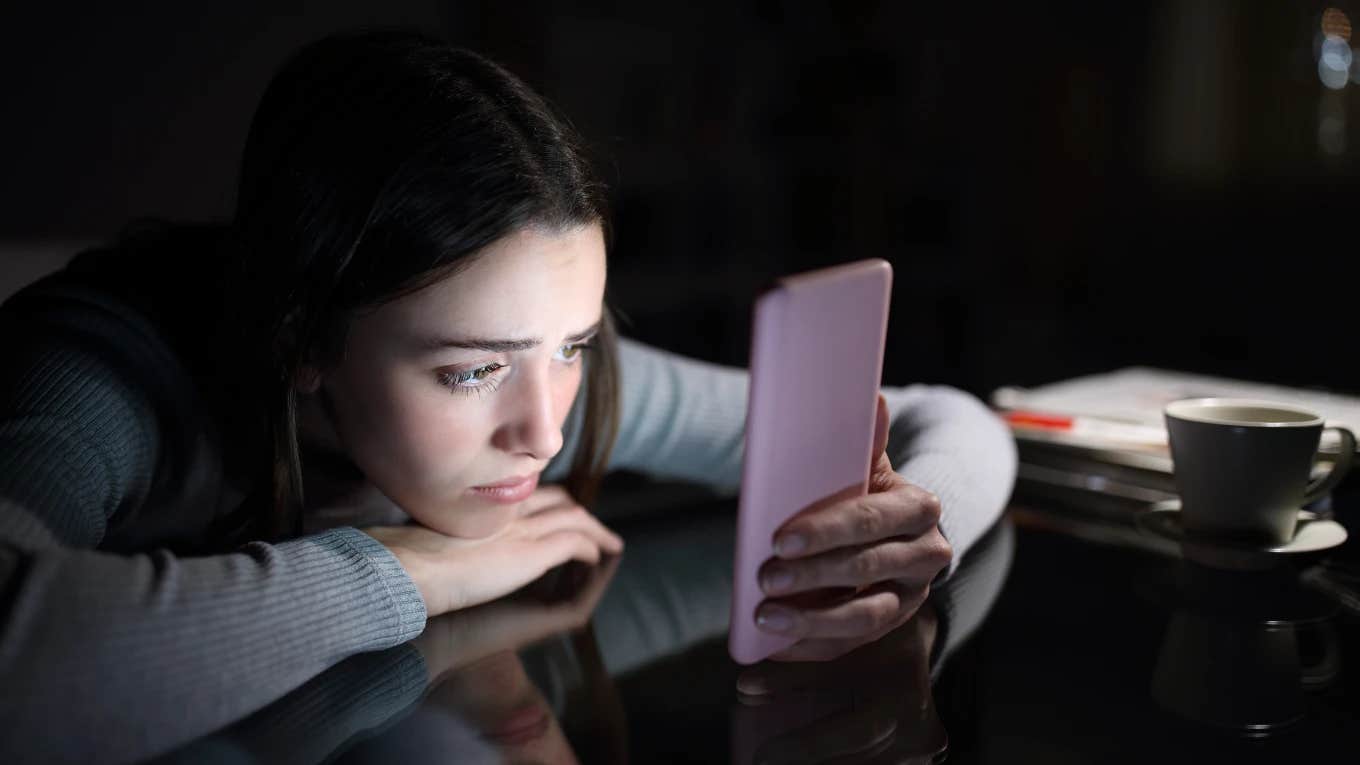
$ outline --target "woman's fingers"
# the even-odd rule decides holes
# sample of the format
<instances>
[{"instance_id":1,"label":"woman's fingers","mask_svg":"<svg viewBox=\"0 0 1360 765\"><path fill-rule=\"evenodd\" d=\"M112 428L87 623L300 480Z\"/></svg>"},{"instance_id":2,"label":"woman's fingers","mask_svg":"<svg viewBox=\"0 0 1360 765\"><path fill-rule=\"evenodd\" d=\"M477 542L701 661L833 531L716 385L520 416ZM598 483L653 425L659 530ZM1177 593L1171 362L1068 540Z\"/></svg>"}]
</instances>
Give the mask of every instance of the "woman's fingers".
<instances>
[{"instance_id":1,"label":"woman's fingers","mask_svg":"<svg viewBox=\"0 0 1360 765\"><path fill-rule=\"evenodd\" d=\"M578 526L568 524L543 533L527 534L520 531L511 536L502 536L475 547L458 549L454 555L443 555L423 563L415 572L428 571L436 580L446 605L432 613L461 609L487 602L508 594L533 581L554 567L573 559L594 566L617 545Z\"/></svg>"},{"instance_id":2,"label":"woman's fingers","mask_svg":"<svg viewBox=\"0 0 1360 765\"><path fill-rule=\"evenodd\" d=\"M838 605L821 609L800 609L772 601L766 601L757 610L756 618L758 626L769 632L803 638L810 637L857 637L875 633L890 626L901 610L902 602L897 592L889 588L881 588L877 592L864 594Z\"/></svg>"},{"instance_id":3,"label":"woman's fingers","mask_svg":"<svg viewBox=\"0 0 1360 765\"><path fill-rule=\"evenodd\" d=\"M586 534L605 550L613 555L622 551L622 539L609 530L592 514L579 505L566 489L559 485L554 484L538 488L521 507L521 520L530 535L540 536L572 527Z\"/></svg>"},{"instance_id":4,"label":"woman's fingers","mask_svg":"<svg viewBox=\"0 0 1360 765\"><path fill-rule=\"evenodd\" d=\"M810 557L787 560L776 558L765 563L760 574L760 584L767 595L780 596L829 587L856 587L892 580L917 585L926 585L951 561L952 549L936 527L917 537L899 537L871 544L837 549Z\"/></svg>"},{"instance_id":5,"label":"woman's fingers","mask_svg":"<svg viewBox=\"0 0 1360 765\"><path fill-rule=\"evenodd\" d=\"M863 646L866 640L848 638L821 638L801 641L769 657L774 662L824 662L836 660Z\"/></svg>"},{"instance_id":6,"label":"woman's fingers","mask_svg":"<svg viewBox=\"0 0 1360 765\"><path fill-rule=\"evenodd\" d=\"M904 482L889 491L868 494L848 499L808 512L801 513L786 523L775 536L775 552L778 557L788 559L802 558L838 548L865 544L899 536L916 536L936 527L940 518L941 508L939 498L924 489Z\"/></svg>"},{"instance_id":7,"label":"woman's fingers","mask_svg":"<svg viewBox=\"0 0 1360 765\"><path fill-rule=\"evenodd\" d=\"M821 608L796 608L784 602L766 600L756 611L757 626L768 632L805 639L814 638L851 638L861 643L873 640L899 626L916 612L929 593L929 586L911 587L883 584L868 589L844 602Z\"/></svg>"},{"instance_id":8,"label":"woman's fingers","mask_svg":"<svg viewBox=\"0 0 1360 765\"><path fill-rule=\"evenodd\" d=\"M541 557L539 561L543 572L571 560L576 560L593 566L601 560L601 547L592 539L576 529L563 529L550 533L533 541L533 546Z\"/></svg>"},{"instance_id":9,"label":"woman's fingers","mask_svg":"<svg viewBox=\"0 0 1360 765\"><path fill-rule=\"evenodd\" d=\"M541 538L564 531L570 531L583 535L609 554L619 554L623 548L623 540L607 528L592 514L580 506L574 505L560 506L541 511L519 521L525 525L525 535L530 538Z\"/></svg>"},{"instance_id":10,"label":"woman's fingers","mask_svg":"<svg viewBox=\"0 0 1360 765\"><path fill-rule=\"evenodd\" d=\"M919 605L913 608L903 608L904 616L897 625L872 635L851 637L810 637L800 640L789 647L770 656L770 660L777 662L826 662L839 659L878 640L908 621L919 609Z\"/></svg>"},{"instance_id":11,"label":"woman's fingers","mask_svg":"<svg viewBox=\"0 0 1360 765\"><path fill-rule=\"evenodd\" d=\"M517 517L503 531L482 539L455 539L420 526L378 527L365 530L390 549L420 590L430 616L480 604L511 593L564 562L575 560L595 567L604 556L622 553L623 541L558 487L545 487L534 494L531 512Z\"/></svg>"}]
</instances>

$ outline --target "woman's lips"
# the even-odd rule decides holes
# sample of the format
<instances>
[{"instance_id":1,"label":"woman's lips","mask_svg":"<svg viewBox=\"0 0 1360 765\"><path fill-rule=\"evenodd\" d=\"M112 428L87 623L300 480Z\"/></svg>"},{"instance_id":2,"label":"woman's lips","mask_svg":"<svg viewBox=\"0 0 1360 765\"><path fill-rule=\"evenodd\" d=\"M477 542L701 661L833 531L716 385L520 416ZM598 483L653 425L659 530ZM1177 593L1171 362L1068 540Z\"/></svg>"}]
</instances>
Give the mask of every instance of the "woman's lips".
<instances>
[{"instance_id":1,"label":"woman's lips","mask_svg":"<svg viewBox=\"0 0 1360 765\"><path fill-rule=\"evenodd\" d=\"M532 494L537 485L539 474L535 473L527 476L514 477L489 485L472 487L468 491L476 496L496 502L505 503L513 503L522 501Z\"/></svg>"}]
</instances>

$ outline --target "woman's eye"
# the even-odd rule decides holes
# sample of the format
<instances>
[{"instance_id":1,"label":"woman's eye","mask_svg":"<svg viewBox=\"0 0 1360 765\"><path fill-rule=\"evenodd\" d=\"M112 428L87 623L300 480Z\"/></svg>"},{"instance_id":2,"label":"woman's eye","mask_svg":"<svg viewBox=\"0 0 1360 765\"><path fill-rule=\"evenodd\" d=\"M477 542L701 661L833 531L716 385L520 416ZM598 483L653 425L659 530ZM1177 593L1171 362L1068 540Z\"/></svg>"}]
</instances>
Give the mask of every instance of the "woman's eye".
<instances>
[{"instance_id":1,"label":"woman's eye","mask_svg":"<svg viewBox=\"0 0 1360 765\"><path fill-rule=\"evenodd\" d=\"M467 394L475 392L479 394L494 391L501 376L499 372L507 366L498 362L469 370L439 372L438 377L439 383L449 388L455 392Z\"/></svg>"},{"instance_id":2,"label":"woman's eye","mask_svg":"<svg viewBox=\"0 0 1360 765\"><path fill-rule=\"evenodd\" d=\"M441 371L437 373L438 382L456 393L469 394L474 393L483 394L496 390L502 380L507 365L499 363L492 363L476 368L458 371ZM578 363L583 353L593 347L589 342L579 342L560 346L555 355L556 359L568 364Z\"/></svg>"},{"instance_id":3,"label":"woman's eye","mask_svg":"<svg viewBox=\"0 0 1360 765\"><path fill-rule=\"evenodd\" d=\"M562 345L556 355L559 360L569 363L573 363L579 359L585 351L589 350L592 346L585 342Z\"/></svg>"}]
</instances>

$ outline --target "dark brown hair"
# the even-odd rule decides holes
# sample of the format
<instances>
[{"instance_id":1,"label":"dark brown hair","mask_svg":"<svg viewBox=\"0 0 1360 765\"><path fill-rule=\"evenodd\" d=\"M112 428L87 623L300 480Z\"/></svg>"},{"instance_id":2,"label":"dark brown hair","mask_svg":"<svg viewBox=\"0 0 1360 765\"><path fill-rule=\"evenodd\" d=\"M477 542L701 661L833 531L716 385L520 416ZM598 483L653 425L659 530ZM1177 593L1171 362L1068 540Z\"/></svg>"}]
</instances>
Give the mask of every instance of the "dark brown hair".
<instances>
[{"instance_id":1,"label":"dark brown hair","mask_svg":"<svg viewBox=\"0 0 1360 765\"><path fill-rule=\"evenodd\" d=\"M297 531L303 502L295 385L304 366L324 366L339 361L350 320L358 313L453 275L492 242L526 226L558 231L581 225L608 225L604 192L573 129L540 96L507 71L483 57L420 34L402 31L371 31L330 37L302 48L275 75L257 108L244 151L232 239L235 256L226 279L241 314L232 335L239 349L233 395L242 405L242 437L255 442L267 432L273 450L253 468L268 484L271 512L262 534L280 537ZM617 348L613 323L607 308L598 340L587 360L582 435L566 485L580 503L593 502L617 429Z\"/></svg>"}]
</instances>

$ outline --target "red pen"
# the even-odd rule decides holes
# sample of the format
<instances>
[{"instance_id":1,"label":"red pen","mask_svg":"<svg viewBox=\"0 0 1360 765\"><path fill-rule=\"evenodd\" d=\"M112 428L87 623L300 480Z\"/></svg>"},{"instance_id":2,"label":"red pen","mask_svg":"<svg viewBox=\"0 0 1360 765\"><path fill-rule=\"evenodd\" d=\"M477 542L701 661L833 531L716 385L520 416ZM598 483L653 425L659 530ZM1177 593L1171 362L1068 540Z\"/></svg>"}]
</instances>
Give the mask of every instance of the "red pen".
<instances>
[{"instance_id":1,"label":"red pen","mask_svg":"<svg viewBox=\"0 0 1360 765\"><path fill-rule=\"evenodd\" d=\"M1111 440L1141 444L1164 445L1168 442L1165 427L1160 427L1081 416L1072 416L1017 410L1002 413L1003 419L1013 428L1063 433L1080 438L1093 438L1106 441Z\"/></svg>"}]
</instances>

